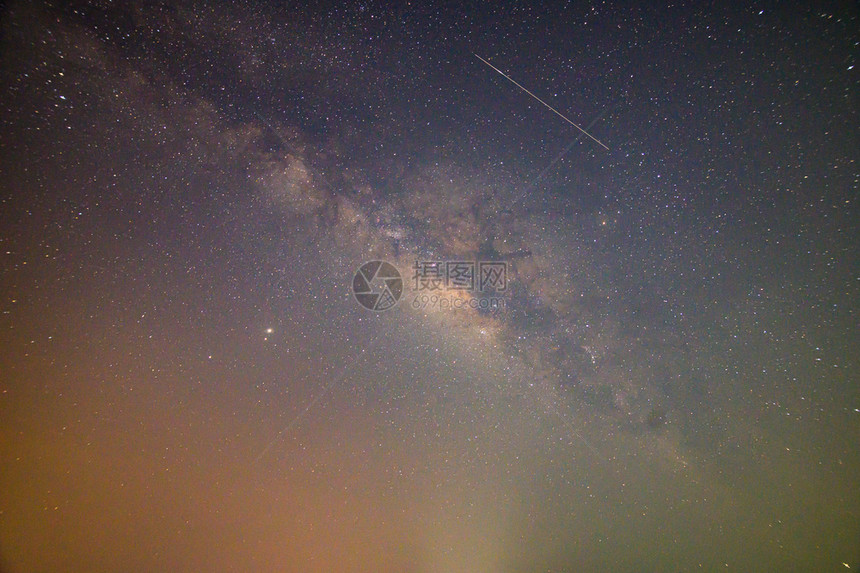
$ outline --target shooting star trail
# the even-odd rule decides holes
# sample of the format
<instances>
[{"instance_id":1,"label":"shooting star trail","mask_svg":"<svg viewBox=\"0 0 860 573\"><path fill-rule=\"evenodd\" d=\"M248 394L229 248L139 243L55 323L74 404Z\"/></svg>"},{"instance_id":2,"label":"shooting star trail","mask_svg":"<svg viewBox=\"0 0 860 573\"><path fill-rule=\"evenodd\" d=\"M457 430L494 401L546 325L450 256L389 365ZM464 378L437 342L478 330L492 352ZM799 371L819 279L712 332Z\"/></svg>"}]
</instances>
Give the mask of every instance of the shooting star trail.
<instances>
[{"instance_id":1,"label":"shooting star trail","mask_svg":"<svg viewBox=\"0 0 860 573\"><path fill-rule=\"evenodd\" d=\"M497 72L533 98L560 117L607 150L609 150L608 146L607 146L584 129L569 119L557 110L524 87L502 71L480 56L476 54L473 54L479 59L488 66Z\"/></svg>"},{"instance_id":2,"label":"shooting star trail","mask_svg":"<svg viewBox=\"0 0 860 573\"><path fill-rule=\"evenodd\" d=\"M325 383L312 400L307 403L304 408L291 418L289 422L270 439L251 464L257 464L278 442L286 437L308 414L329 392L335 384L340 383L343 379L347 366L343 365L341 369Z\"/></svg>"},{"instance_id":3,"label":"shooting star trail","mask_svg":"<svg viewBox=\"0 0 860 573\"><path fill-rule=\"evenodd\" d=\"M537 176L532 182L528 184L512 203L506 208L511 209L527 196L531 191L535 189L540 180L549 172L551 168L559 162L582 137L582 132L576 136L577 137L566 146ZM605 109L585 128L589 129L608 111Z\"/></svg>"}]
</instances>

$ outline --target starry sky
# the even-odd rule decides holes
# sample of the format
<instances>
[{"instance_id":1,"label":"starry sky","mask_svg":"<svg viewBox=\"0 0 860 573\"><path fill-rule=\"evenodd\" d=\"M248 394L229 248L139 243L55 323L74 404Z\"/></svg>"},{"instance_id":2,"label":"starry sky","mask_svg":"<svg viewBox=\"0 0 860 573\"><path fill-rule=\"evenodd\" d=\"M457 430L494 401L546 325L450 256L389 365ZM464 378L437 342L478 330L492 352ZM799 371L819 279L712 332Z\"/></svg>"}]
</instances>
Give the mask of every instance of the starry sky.
<instances>
[{"instance_id":1,"label":"starry sky","mask_svg":"<svg viewBox=\"0 0 860 573\"><path fill-rule=\"evenodd\" d=\"M653 5L638 3L466 4L384 3L136 2L7 2L2 8L0 63L0 571L560 572L565 571L830 571L860 568L860 452L858 192L860 11L852 1L804 7L775 2ZM413 274L419 261L494 261L506 264L505 289L422 291ZM400 302L382 313L361 307L352 290L357 269L373 260L390 262L404 278Z\"/></svg>"}]
</instances>

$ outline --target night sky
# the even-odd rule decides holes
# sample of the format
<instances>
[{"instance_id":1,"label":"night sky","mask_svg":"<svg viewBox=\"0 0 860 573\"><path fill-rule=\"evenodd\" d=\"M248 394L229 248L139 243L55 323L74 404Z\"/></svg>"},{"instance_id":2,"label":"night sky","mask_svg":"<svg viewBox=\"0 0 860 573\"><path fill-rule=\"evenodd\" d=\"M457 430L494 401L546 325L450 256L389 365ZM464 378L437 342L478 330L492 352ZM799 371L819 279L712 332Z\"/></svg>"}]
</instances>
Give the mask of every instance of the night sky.
<instances>
[{"instance_id":1,"label":"night sky","mask_svg":"<svg viewBox=\"0 0 860 573\"><path fill-rule=\"evenodd\" d=\"M0 571L269 571L302 572L839 571L860 568L860 397L858 353L860 132L860 11L856 4L726 3L649 7L648 3L494 4L333 4L98 2L8 2L3 9L0 47ZM506 283L487 289L426 289L416 268L442 269L447 262L505 263ZM364 309L353 292L356 272L368 261L387 261L403 276L399 303L385 311ZM389 284L370 274L374 294Z\"/></svg>"}]
</instances>

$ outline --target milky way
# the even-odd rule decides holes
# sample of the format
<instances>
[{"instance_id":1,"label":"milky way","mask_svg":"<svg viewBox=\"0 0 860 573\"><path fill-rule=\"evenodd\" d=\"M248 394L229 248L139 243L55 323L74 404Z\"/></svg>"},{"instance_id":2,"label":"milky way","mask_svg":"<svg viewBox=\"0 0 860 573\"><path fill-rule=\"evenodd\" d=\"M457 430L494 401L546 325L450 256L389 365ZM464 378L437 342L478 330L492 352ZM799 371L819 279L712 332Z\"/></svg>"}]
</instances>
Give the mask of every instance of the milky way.
<instances>
[{"instance_id":1,"label":"milky way","mask_svg":"<svg viewBox=\"0 0 860 573\"><path fill-rule=\"evenodd\" d=\"M12 3L3 9L0 127L0 571L435 571L831 570L857 567L860 398L856 382L858 229L857 9L529 5L433 7L362 4L279 8L262 3L220 4ZM356 285L377 294L386 282L355 274L371 261L388 261L399 273L398 300L356 296Z\"/></svg>"}]
</instances>

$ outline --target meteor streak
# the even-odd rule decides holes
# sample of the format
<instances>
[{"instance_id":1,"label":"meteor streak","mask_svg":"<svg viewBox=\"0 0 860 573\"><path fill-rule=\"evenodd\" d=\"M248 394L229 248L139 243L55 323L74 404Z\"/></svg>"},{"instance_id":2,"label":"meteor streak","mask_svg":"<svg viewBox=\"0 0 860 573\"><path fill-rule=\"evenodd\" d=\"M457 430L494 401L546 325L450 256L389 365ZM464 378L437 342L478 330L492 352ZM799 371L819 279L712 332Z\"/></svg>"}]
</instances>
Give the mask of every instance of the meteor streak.
<instances>
[{"instance_id":1,"label":"meteor streak","mask_svg":"<svg viewBox=\"0 0 860 573\"><path fill-rule=\"evenodd\" d=\"M476 54L473 54L479 59L488 66L500 74L530 96L536 100L584 134L606 149L609 150L607 146L584 129L569 119L561 113L524 87L502 71L480 56Z\"/></svg>"}]
</instances>

